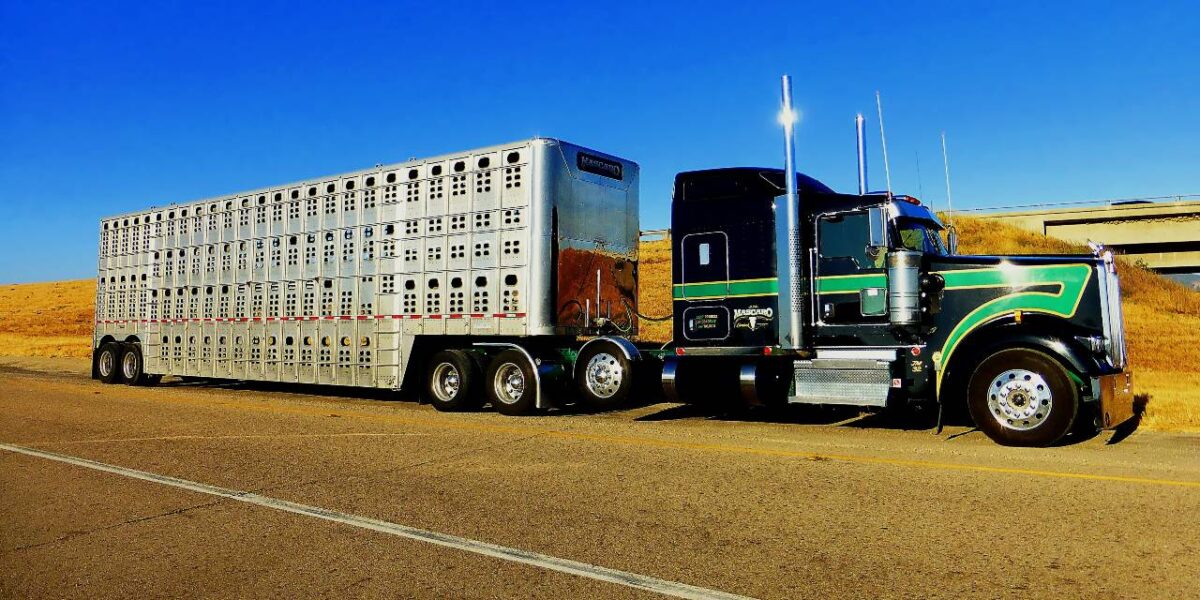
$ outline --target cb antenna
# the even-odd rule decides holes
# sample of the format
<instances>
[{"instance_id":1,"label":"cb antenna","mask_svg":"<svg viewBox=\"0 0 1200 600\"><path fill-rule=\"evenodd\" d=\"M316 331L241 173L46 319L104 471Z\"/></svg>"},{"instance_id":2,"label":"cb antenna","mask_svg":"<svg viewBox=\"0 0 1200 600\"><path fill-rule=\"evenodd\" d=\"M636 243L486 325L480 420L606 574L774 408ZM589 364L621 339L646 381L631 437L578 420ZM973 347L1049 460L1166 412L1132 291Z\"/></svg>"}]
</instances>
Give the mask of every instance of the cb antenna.
<instances>
[{"instance_id":1,"label":"cb antenna","mask_svg":"<svg viewBox=\"0 0 1200 600\"><path fill-rule=\"evenodd\" d=\"M954 225L954 220L952 202L950 172L948 162L948 156L946 139L946 135L943 130L941 133L941 141L943 157L947 198L948 214L948 219L952 228Z\"/></svg>"},{"instance_id":2,"label":"cb antenna","mask_svg":"<svg viewBox=\"0 0 1200 600\"><path fill-rule=\"evenodd\" d=\"M881 139L881 144L883 155L885 174L888 196L892 196L892 189L890 177L890 172L885 132L880 92L877 90L876 94L877 106Z\"/></svg>"}]
</instances>

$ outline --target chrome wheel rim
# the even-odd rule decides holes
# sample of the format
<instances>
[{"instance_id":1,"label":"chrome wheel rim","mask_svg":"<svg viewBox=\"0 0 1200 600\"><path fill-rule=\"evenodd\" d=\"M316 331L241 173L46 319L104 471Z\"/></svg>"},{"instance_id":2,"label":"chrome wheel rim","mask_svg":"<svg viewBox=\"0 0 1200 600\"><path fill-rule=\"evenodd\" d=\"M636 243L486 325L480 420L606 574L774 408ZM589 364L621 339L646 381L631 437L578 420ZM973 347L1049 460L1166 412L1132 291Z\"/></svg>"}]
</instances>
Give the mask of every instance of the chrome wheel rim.
<instances>
[{"instance_id":1,"label":"chrome wheel rim","mask_svg":"<svg viewBox=\"0 0 1200 600\"><path fill-rule=\"evenodd\" d=\"M432 391L434 395L439 401L446 402L454 400L458 394L461 388L461 376L457 368L452 363L441 363L435 368L432 379L433 380Z\"/></svg>"},{"instance_id":2,"label":"chrome wheel rim","mask_svg":"<svg viewBox=\"0 0 1200 600\"><path fill-rule=\"evenodd\" d=\"M122 368L123 374L126 379L132 380L136 375L137 358L133 352L127 352L122 359Z\"/></svg>"},{"instance_id":3,"label":"chrome wheel rim","mask_svg":"<svg viewBox=\"0 0 1200 600\"><path fill-rule=\"evenodd\" d=\"M115 367L115 360L114 353L107 350L105 350L100 352L98 369L101 376L105 376L106 377L112 373Z\"/></svg>"},{"instance_id":4,"label":"chrome wheel rim","mask_svg":"<svg viewBox=\"0 0 1200 600\"><path fill-rule=\"evenodd\" d=\"M493 386L496 399L505 404L515 404L523 398L525 391L525 376L519 365L510 362L503 364L497 369Z\"/></svg>"},{"instance_id":5,"label":"chrome wheel rim","mask_svg":"<svg viewBox=\"0 0 1200 600\"><path fill-rule=\"evenodd\" d=\"M993 379L988 389L988 407L992 416L1002 427L1018 431L1025 431L1033 429L1045 422L1053 408L1053 397L1049 385L1041 374L1023 369L1012 369L1001 373Z\"/></svg>"},{"instance_id":6,"label":"chrome wheel rim","mask_svg":"<svg viewBox=\"0 0 1200 600\"><path fill-rule=\"evenodd\" d=\"M599 398L610 398L618 392L623 382L624 372L619 360L611 354L602 352L590 359L585 368L585 384L589 392Z\"/></svg>"}]
</instances>

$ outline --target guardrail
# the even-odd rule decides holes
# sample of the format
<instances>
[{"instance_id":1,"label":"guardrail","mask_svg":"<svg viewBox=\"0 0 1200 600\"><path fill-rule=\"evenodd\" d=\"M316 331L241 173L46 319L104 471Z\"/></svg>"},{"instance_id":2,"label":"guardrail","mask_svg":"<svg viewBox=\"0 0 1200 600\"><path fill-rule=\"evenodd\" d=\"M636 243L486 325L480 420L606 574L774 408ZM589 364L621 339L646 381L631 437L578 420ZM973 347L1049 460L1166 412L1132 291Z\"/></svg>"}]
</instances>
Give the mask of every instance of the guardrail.
<instances>
[{"instance_id":1,"label":"guardrail","mask_svg":"<svg viewBox=\"0 0 1200 600\"><path fill-rule=\"evenodd\" d=\"M662 229L646 230L640 231L640 241L654 241L670 239L671 233L670 228Z\"/></svg>"},{"instance_id":2,"label":"guardrail","mask_svg":"<svg viewBox=\"0 0 1200 600\"><path fill-rule=\"evenodd\" d=\"M1051 202L1001 206L994 206L960 209L954 211L961 213L974 213L1008 211L1029 211L1062 207L1083 206L1112 206L1146 204L1153 204L1167 202L1185 202L1200 201L1200 194L1179 194L1179 195L1102 199L1060 202Z\"/></svg>"}]
</instances>

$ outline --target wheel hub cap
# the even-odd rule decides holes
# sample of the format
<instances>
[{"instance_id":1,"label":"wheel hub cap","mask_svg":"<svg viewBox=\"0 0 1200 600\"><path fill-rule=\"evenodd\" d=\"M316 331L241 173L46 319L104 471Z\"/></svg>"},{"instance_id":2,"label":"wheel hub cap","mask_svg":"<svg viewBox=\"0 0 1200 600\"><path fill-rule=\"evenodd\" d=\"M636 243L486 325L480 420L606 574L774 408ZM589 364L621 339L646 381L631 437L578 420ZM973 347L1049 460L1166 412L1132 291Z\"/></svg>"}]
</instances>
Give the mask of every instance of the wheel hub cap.
<instances>
[{"instance_id":1,"label":"wheel hub cap","mask_svg":"<svg viewBox=\"0 0 1200 600\"><path fill-rule=\"evenodd\" d=\"M131 352L126 353L122 361L124 376L128 379L132 379L136 373L136 356Z\"/></svg>"},{"instance_id":2,"label":"wheel hub cap","mask_svg":"<svg viewBox=\"0 0 1200 600\"><path fill-rule=\"evenodd\" d=\"M605 353L600 353L589 360L585 368L585 383L589 391L599 398L609 398L617 393L623 382L624 372L619 361L615 356Z\"/></svg>"},{"instance_id":3,"label":"wheel hub cap","mask_svg":"<svg viewBox=\"0 0 1200 600\"><path fill-rule=\"evenodd\" d=\"M452 400L456 397L460 390L461 384L461 380L459 372L453 365L447 363L441 365L435 370L434 381L434 391L439 400L446 401Z\"/></svg>"},{"instance_id":4,"label":"wheel hub cap","mask_svg":"<svg viewBox=\"0 0 1200 600\"><path fill-rule=\"evenodd\" d=\"M115 365L115 361L111 352L102 352L100 356L99 366L99 370L102 375L106 376L112 372Z\"/></svg>"},{"instance_id":5,"label":"wheel hub cap","mask_svg":"<svg viewBox=\"0 0 1200 600\"><path fill-rule=\"evenodd\" d=\"M525 385L525 381L523 373L517 365L511 363L507 363L498 370L496 380L496 395L499 400L508 404L517 403L524 395Z\"/></svg>"},{"instance_id":6,"label":"wheel hub cap","mask_svg":"<svg viewBox=\"0 0 1200 600\"><path fill-rule=\"evenodd\" d=\"M993 379L988 390L988 406L993 418L1005 428L1021 431L1029 430L1040 426L1049 415L1053 407L1053 397L1049 385L1041 374L1023 369L1014 369L1003 372Z\"/></svg>"}]
</instances>

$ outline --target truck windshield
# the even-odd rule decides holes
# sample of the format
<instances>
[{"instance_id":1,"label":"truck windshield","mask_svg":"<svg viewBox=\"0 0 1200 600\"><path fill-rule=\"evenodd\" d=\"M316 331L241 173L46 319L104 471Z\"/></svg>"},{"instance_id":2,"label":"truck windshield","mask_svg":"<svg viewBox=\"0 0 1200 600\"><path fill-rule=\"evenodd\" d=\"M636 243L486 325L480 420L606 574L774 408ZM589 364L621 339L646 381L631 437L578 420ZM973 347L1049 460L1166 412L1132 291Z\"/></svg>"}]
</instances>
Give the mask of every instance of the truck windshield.
<instances>
[{"instance_id":1,"label":"truck windshield","mask_svg":"<svg viewBox=\"0 0 1200 600\"><path fill-rule=\"evenodd\" d=\"M942 255L947 254L938 230L931 224L922 221L911 219L898 219L896 223L900 244L906 249L932 254Z\"/></svg>"}]
</instances>

